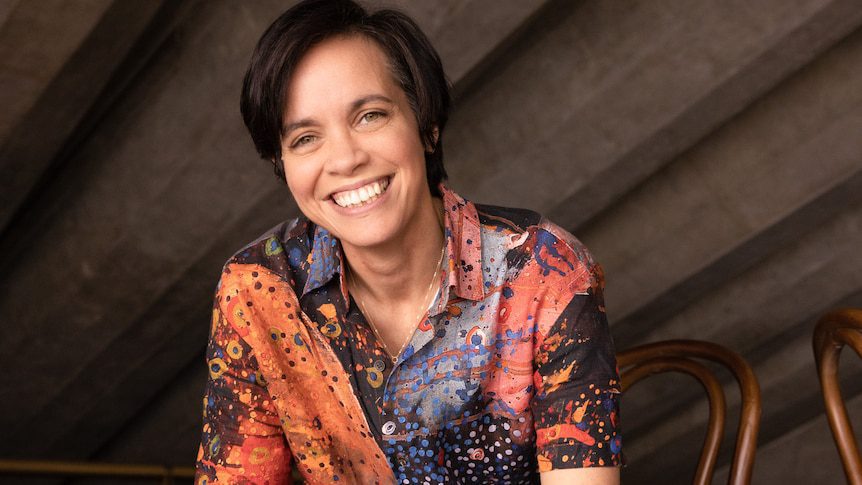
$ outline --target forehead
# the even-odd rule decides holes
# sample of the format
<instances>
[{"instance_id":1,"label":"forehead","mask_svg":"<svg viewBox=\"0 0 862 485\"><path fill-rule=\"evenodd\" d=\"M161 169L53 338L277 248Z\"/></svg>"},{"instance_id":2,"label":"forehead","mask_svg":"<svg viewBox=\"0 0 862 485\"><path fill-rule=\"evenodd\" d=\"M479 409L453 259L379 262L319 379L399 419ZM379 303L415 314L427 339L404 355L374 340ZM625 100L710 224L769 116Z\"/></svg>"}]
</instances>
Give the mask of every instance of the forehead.
<instances>
[{"instance_id":1,"label":"forehead","mask_svg":"<svg viewBox=\"0 0 862 485\"><path fill-rule=\"evenodd\" d=\"M340 105L347 105L360 97L375 94L383 94L392 99L403 96L401 88L395 83L386 54L376 42L362 35L352 35L329 38L314 46L305 54L297 65L288 85L286 100L285 119L315 115L317 111L336 108Z\"/></svg>"}]
</instances>

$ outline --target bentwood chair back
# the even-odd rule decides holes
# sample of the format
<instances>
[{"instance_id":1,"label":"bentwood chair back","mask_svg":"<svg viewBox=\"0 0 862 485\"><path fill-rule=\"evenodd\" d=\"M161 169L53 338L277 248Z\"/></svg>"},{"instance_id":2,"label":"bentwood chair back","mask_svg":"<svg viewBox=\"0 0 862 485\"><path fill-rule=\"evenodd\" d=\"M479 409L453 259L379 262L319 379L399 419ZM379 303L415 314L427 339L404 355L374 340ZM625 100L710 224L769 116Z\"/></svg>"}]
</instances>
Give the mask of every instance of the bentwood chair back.
<instances>
[{"instance_id":1,"label":"bentwood chair back","mask_svg":"<svg viewBox=\"0 0 862 485\"><path fill-rule=\"evenodd\" d=\"M651 375L666 372L683 372L696 378L706 390L709 400L710 413L707 433L695 477L694 483L698 485L710 485L724 430L726 407L726 399L721 385L711 370L695 359L714 361L727 367L735 377L740 387L742 407L733 462L729 479L729 484L738 485L750 483L754 460L761 413L760 387L750 366L740 355L714 343L689 340L670 340L638 346L619 353L617 359L621 374L622 388L624 393L636 383Z\"/></svg>"},{"instance_id":2,"label":"bentwood chair back","mask_svg":"<svg viewBox=\"0 0 862 485\"><path fill-rule=\"evenodd\" d=\"M862 459L840 390L838 375L838 366L841 349L847 344L862 358L862 309L846 309L828 313L819 320L814 331L813 342L815 357L828 419L837 448L842 461L848 484L862 485Z\"/></svg>"}]
</instances>

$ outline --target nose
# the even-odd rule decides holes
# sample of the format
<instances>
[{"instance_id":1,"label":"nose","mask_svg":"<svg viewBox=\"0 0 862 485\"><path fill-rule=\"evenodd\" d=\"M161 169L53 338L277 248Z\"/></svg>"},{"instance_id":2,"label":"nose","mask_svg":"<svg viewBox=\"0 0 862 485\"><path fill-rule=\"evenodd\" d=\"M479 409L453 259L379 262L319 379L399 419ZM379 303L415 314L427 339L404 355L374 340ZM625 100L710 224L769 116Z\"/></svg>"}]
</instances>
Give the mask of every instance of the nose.
<instances>
[{"instance_id":1,"label":"nose","mask_svg":"<svg viewBox=\"0 0 862 485\"><path fill-rule=\"evenodd\" d=\"M326 168L330 173L344 175L349 175L353 173L360 167L368 162L369 157L356 135L349 130L344 130L330 137L329 144L329 151Z\"/></svg>"}]
</instances>

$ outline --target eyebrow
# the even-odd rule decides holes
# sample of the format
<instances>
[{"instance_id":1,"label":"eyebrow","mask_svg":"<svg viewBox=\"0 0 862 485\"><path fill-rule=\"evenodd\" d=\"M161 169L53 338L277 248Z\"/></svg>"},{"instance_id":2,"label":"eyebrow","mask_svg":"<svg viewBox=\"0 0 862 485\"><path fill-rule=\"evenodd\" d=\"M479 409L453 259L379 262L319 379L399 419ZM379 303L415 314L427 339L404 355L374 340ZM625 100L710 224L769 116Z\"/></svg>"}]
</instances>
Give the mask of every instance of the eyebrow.
<instances>
[{"instance_id":1,"label":"eyebrow","mask_svg":"<svg viewBox=\"0 0 862 485\"><path fill-rule=\"evenodd\" d=\"M373 94L361 97L352 102L349 110L354 111L366 104L375 101L384 102L390 104L395 104L389 97L377 94ZM297 129L313 126L317 124L312 118L305 118L285 125L282 132L282 137Z\"/></svg>"},{"instance_id":2,"label":"eyebrow","mask_svg":"<svg viewBox=\"0 0 862 485\"><path fill-rule=\"evenodd\" d=\"M385 96L377 94L372 94L356 99L351 105L351 110L355 110L366 104L371 102L376 101L384 102L390 104L394 104L392 100Z\"/></svg>"}]
</instances>

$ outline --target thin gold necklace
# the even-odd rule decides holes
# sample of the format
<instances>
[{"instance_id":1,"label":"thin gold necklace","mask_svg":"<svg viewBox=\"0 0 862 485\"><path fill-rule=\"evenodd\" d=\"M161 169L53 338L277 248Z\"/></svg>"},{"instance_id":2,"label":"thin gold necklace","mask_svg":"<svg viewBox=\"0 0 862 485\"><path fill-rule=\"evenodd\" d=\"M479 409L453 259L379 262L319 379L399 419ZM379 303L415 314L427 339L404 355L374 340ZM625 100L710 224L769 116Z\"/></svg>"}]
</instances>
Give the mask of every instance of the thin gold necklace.
<instances>
[{"instance_id":1,"label":"thin gold necklace","mask_svg":"<svg viewBox=\"0 0 862 485\"><path fill-rule=\"evenodd\" d=\"M376 337L386 351L393 363L397 362L397 359L401 354L409 341L412 340L412 336L403 342L397 354L392 354L387 345L380 335L378 330L371 317L367 311L361 296L355 291L353 291L360 308ZM444 239L444 243L441 249L441 254L430 282L428 289L419 307L419 312L414 320L417 324L427 310L425 305L428 301L429 295L433 287L441 268L445 253L446 244ZM350 281L354 289L358 287L353 271L349 271Z\"/></svg>"}]
</instances>

